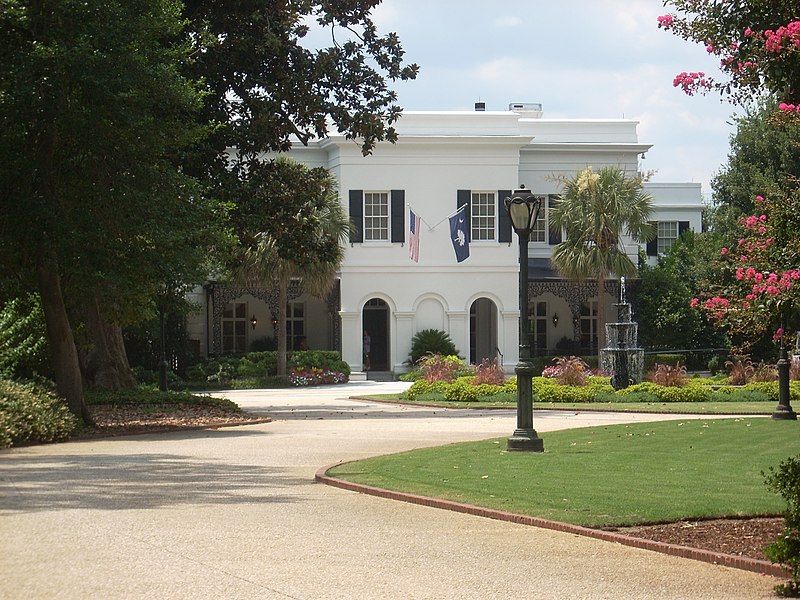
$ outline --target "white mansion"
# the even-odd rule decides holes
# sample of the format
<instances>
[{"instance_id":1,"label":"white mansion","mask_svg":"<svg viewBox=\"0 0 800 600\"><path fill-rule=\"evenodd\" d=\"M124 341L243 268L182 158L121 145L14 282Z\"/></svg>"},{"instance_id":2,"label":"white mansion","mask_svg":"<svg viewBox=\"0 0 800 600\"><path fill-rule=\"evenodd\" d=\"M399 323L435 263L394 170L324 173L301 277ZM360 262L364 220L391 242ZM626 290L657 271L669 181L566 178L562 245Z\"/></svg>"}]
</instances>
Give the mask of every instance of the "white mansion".
<instances>
[{"instance_id":1,"label":"white mansion","mask_svg":"<svg viewBox=\"0 0 800 600\"><path fill-rule=\"evenodd\" d=\"M362 371L363 332L370 332L372 370L403 372L415 332L431 328L447 331L463 357L476 364L486 357L499 357L506 370L512 370L518 359L518 291L519 247L502 202L521 184L544 199L536 230L531 234L528 319L535 353L555 353L556 345L570 339L588 350L597 342L597 285L592 281L579 284L563 280L550 264L551 249L561 238L547 227L549 209L560 190L558 175L570 177L584 167L617 166L634 175L639 169L639 159L652 145L639 143L635 120L543 119L540 104L512 104L506 112L405 112L396 127L400 139L395 144L379 143L371 156L362 156L359 144L336 135L293 149L289 155L301 162L330 169L339 182L340 196L357 230L347 246L337 285L328 298L319 299L303 294L299 284L291 291L286 324L291 345L307 344L310 349L338 349L355 374ZM205 308L189 321L189 334L199 354L214 355L246 352L255 340L273 336L277 306L274 290L231 288L211 281L192 297ZM646 183L654 201L659 238L645 250L652 257L668 248L685 228L701 229L702 206L700 183ZM448 219L459 209L466 222L469 257L458 263ZM411 259L410 210L420 217L418 261ZM605 287L609 312L618 294L618 281L610 280ZM636 263L639 247L627 241L626 251Z\"/></svg>"}]
</instances>

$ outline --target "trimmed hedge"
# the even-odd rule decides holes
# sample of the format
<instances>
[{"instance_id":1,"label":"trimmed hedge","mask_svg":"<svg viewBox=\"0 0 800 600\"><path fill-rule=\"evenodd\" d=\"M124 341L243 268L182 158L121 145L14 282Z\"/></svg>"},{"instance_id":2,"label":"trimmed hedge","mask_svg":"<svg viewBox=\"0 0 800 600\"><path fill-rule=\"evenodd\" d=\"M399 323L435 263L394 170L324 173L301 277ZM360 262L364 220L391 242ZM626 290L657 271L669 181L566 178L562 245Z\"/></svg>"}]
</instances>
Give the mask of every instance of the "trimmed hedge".
<instances>
[{"instance_id":1,"label":"trimmed hedge","mask_svg":"<svg viewBox=\"0 0 800 600\"><path fill-rule=\"evenodd\" d=\"M0 449L25 443L52 442L66 439L79 428L79 421L69 410L64 402L51 391L33 383L23 383L7 380L0 380Z\"/></svg>"}]
</instances>

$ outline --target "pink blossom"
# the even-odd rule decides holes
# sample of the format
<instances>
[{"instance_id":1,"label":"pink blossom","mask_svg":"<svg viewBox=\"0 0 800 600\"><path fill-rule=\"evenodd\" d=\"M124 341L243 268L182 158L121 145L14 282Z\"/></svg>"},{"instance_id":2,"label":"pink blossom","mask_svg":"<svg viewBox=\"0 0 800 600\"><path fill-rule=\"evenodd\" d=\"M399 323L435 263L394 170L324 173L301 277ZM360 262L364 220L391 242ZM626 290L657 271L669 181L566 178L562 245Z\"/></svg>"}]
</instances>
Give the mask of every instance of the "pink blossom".
<instances>
[{"instance_id":1,"label":"pink blossom","mask_svg":"<svg viewBox=\"0 0 800 600\"><path fill-rule=\"evenodd\" d=\"M750 27L747 27L744 32L744 34L747 38L748 37L752 36L754 32L753 31Z\"/></svg>"},{"instance_id":2,"label":"pink blossom","mask_svg":"<svg viewBox=\"0 0 800 600\"><path fill-rule=\"evenodd\" d=\"M665 29L669 28L672 24L674 20L673 16L669 14L665 14L657 18L659 28L663 27Z\"/></svg>"},{"instance_id":3,"label":"pink blossom","mask_svg":"<svg viewBox=\"0 0 800 600\"><path fill-rule=\"evenodd\" d=\"M720 250L721 255L726 255L728 253L728 249L724 247Z\"/></svg>"},{"instance_id":4,"label":"pink blossom","mask_svg":"<svg viewBox=\"0 0 800 600\"><path fill-rule=\"evenodd\" d=\"M759 195L757 196L756 197L756 202L761 203L759 202L763 202L764 199L763 196Z\"/></svg>"},{"instance_id":5,"label":"pink blossom","mask_svg":"<svg viewBox=\"0 0 800 600\"><path fill-rule=\"evenodd\" d=\"M774 332L773 336L773 340L776 341L780 340L783 336L784 332L783 328L779 328Z\"/></svg>"},{"instance_id":6,"label":"pink blossom","mask_svg":"<svg viewBox=\"0 0 800 600\"><path fill-rule=\"evenodd\" d=\"M695 308L699 305L699 299L695 297L690 302L690 307Z\"/></svg>"}]
</instances>

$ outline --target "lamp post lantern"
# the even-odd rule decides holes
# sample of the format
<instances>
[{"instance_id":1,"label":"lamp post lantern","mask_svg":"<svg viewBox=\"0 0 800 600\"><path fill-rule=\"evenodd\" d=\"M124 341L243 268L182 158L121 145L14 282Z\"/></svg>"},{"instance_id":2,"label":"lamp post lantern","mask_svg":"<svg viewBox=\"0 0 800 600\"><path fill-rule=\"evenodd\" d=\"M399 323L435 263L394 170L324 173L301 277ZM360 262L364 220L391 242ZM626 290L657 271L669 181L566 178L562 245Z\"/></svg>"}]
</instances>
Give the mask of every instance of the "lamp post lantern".
<instances>
[{"instance_id":1,"label":"lamp post lantern","mask_svg":"<svg viewBox=\"0 0 800 600\"><path fill-rule=\"evenodd\" d=\"M533 428L533 409L532 382L534 368L531 361L528 326L528 245L531 231L534 227L541 208L541 199L534 196L523 185L519 189L514 191L511 197L506 198L504 202L513 227L519 238L519 306L520 310L519 329L519 360L515 370L517 378L517 428L508 440L507 449L511 451L523 451L540 452L544 451L543 441Z\"/></svg>"}]
</instances>

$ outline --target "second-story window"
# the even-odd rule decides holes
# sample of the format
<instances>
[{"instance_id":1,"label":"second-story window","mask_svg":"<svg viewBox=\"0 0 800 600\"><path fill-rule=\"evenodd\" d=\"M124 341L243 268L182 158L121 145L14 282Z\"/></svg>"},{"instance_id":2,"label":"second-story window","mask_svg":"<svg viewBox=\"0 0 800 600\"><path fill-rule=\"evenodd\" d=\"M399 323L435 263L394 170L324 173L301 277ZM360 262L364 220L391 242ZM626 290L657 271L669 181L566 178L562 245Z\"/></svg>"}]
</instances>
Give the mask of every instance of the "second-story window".
<instances>
[{"instance_id":1,"label":"second-story window","mask_svg":"<svg viewBox=\"0 0 800 600\"><path fill-rule=\"evenodd\" d=\"M491 241L495 240L496 212L497 204L494 192L473 192L471 196L471 241Z\"/></svg>"},{"instance_id":2,"label":"second-story window","mask_svg":"<svg viewBox=\"0 0 800 600\"><path fill-rule=\"evenodd\" d=\"M389 196L388 192L364 192L364 241L389 241Z\"/></svg>"},{"instance_id":3,"label":"second-story window","mask_svg":"<svg viewBox=\"0 0 800 600\"><path fill-rule=\"evenodd\" d=\"M659 221L657 227L657 250L658 254L665 254L674 245L678 238L678 223L675 221Z\"/></svg>"},{"instance_id":4,"label":"second-story window","mask_svg":"<svg viewBox=\"0 0 800 600\"><path fill-rule=\"evenodd\" d=\"M547 242L547 225L548 199L546 196L536 196L541 202L541 207L535 223L530 235L530 242Z\"/></svg>"}]
</instances>

